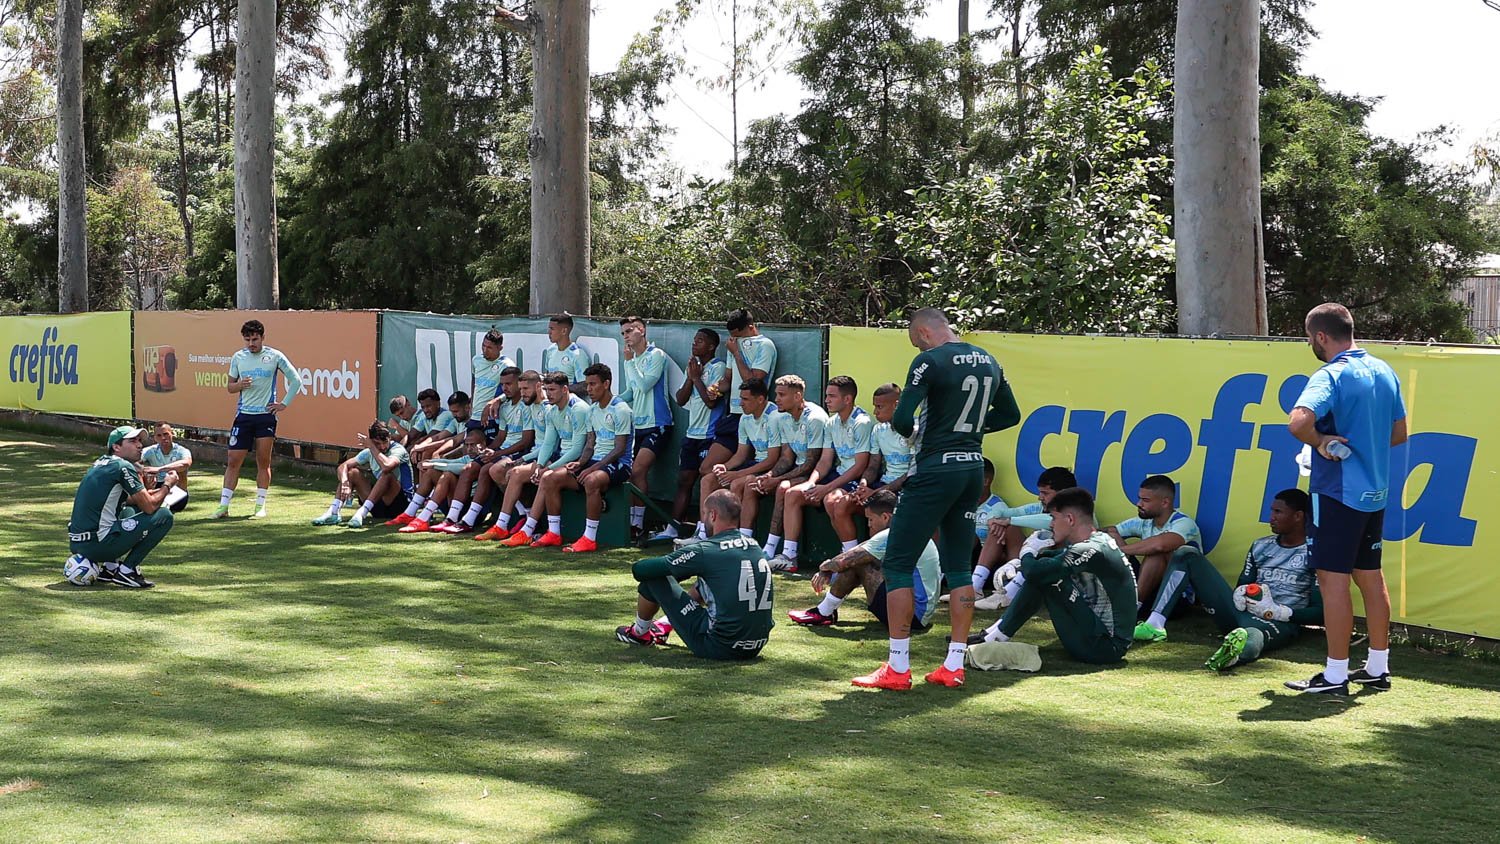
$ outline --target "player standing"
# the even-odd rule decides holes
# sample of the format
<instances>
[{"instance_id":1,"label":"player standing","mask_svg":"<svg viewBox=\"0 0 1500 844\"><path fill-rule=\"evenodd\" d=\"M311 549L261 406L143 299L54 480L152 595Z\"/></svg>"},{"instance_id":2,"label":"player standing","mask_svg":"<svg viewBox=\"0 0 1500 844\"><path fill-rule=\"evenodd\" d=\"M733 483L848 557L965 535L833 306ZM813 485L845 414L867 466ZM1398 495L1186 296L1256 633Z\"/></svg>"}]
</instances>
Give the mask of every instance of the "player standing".
<instances>
[{"instance_id":1,"label":"player standing","mask_svg":"<svg viewBox=\"0 0 1500 844\"><path fill-rule=\"evenodd\" d=\"M912 315L908 333L911 344L921 350L912 363L891 426L902 436L913 436L917 408L923 408L921 432L916 436L914 464L893 520L885 561L890 642L888 661L873 673L852 680L858 686L900 690L911 688L909 654L915 568L926 542L938 531L940 564L953 595L950 605L952 632L947 658L941 667L925 676L926 682L956 687L964 683L963 664L975 598L970 576L970 555L976 537L973 509L983 486L982 436L1014 426L1020 421L1020 410L999 365L989 353L958 338L942 311L924 307Z\"/></svg>"},{"instance_id":2,"label":"player standing","mask_svg":"<svg viewBox=\"0 0 1500 844\"><path fill-rule=\"evenodd\" d=\"M253 444L256 454L257 478L256 508L250 519L261 519L267 516L266 501L271 481L271 461L279 412L287 408L303 385L297 370L283 353L264 344L265 327L260 321L251 319L242 325L241 333L245 346L230 358L227 392L238 395L236 414L231 429L228 447L228 459L219 505L211 515L214 519L225 518L239 478L240 469ZM279 372L285 379L284 399L278 401L277 376Z\"/></svg>"}]
</instances>

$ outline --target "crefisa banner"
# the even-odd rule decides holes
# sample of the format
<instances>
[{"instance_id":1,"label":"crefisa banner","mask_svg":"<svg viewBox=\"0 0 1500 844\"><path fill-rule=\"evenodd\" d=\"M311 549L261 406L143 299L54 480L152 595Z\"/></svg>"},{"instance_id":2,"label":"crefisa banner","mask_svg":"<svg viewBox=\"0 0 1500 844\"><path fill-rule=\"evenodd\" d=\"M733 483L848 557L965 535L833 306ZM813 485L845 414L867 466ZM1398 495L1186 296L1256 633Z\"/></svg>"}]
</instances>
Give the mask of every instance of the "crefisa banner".
<instances>
[{"instance_id":1,"label":"crefisa banner","mask_svg":"<svg viewBox=\"0 0 1500 844\"><path fill-rule=\"evenodd\" d=\"M229 358L245 346L239 330L247 320L257 319L265 325L265 345L283 352L297 369L304 386L278 421L278 436L290 440L353 446L376 417L376 313L368 312L254 311L140 311L135 314L136 415L146 421L166 421L198 428L228 430L235 415L237 396L227 392ZM285 396L285 387L278 375L278 396Z\"/></svg>"},{"instance_id":2,"label":"crefisa banner","mask_svg":"<svg viewBox=\"0 0 1500 844\"><path fill-rule=\"evenodd\" d=\"M17 409L128 419L131 414L131 312L99 312L73 315L10 316L0 318L0 347L7 355L6 380L0 395L0 406Z\"/></svg>"},{"instance_id":3,"label":"crefisa banner","mask_svg":"<svg viewBox=\"0 0 1500 844\"><path fill-rule=\"evenodd\" d=\"M986 454L997 464L997 491L1011 504L1033 499L1038 475L1045 466L1067 465L1097 497L1101 525L1132 517L1140 481L1150 474L1167 474L1179 483L1179 507L1198 521L1210 556L1227 576L1237 572L1253 539L1266 534L1270 502L1281 489L1306 485L1294 460L1302 447L1287 430L1287 418L1309 375L1321 365L1304 342L1039 336L980 333L965 338L996 355L1023 411L1021 425L986 440ZM1500 568L1485 550L1499 543L1500 459L1493 420L1500 414L1500 392L1488 388L1500 374L1500 349L1363 344L1397 371L1409 414L1410 441L1392 451L1390 499L1385 523L1384 565L1398 622L1500 638ZM830 328L829 375L850 374L861 382L903 381L915 351L902 330Z\"/></svg>"}]
</instances>

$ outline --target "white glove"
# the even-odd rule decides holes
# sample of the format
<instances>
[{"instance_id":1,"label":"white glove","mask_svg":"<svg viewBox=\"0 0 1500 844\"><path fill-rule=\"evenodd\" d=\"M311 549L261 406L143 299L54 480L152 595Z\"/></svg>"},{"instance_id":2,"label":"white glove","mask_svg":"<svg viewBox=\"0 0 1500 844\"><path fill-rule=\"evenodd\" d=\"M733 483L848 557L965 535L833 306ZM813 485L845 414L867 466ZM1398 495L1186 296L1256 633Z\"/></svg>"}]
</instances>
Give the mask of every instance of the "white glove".
<instances>
[{"instance_id":1,"label":"white glove","mask_svg":"<svg viewBox=\"0 0 1500 844\"><path fill-rule=\"evenodd\" d=\"M1018 556L1035 556L1053 545L1053 539L1050 531L1037 531L1026 539Z\"/></svg>"},{"instance_id":2,"label":"white glove","mask_svg":"<svg viewBox=\"0 0 1500 844\"><path fill-rule=\"evenodd\" d=\"M1000 583L1004 583L1015 578L1020 572L1020 562L1018 558L1007 563L998 569L994 575L996 582Z\"/></svg>"},{"instance_id":3,"label":"white glove","mask_svg":"<svg viewBox=\"0 0 1500 844\"><path fill-rule=\"evenodd\" d=\"M1243 612L1247 611L1248 602L1245 593L1248 585L1241 585L1234 590L1232 598L1234 607L1238 611Z\"/></svg>"},{"instance_id":4,"label":"white glove","mask_svg":"<svg viewBox=\"0 0 1500 844\"><path fill-rule=\"evenodd\" d=\"M1299 475L1303 477L1309 477L1311 473L1312 451L1312 446L1305 444L1302 450L1295 459L1299 469Z\"/></svg>"},{"instance_id":5,"label":"white glove","mask_svg":"<svg viewBox=\"0 0 1500 844\"><path fill-rule=\"evenodd\" d=\"M1247 612L1265 620L1274 620L1275 608L1281 606L1275 600L1268 589L1262 584L1262 598L1257 601L1247 601Z\"/></svg>"},{"instance_id":6,"label":"white glove","mask_svg":"<svg viewBox=\"0 0 1500 844\"><path fill-rule=\"evenodd\" d=\"M1289 622L1292 611L1289 607L1278 603L1268 601L1263 603L1258 609L1257 615L1268 621Z\"/></svg>"}]
</instances>

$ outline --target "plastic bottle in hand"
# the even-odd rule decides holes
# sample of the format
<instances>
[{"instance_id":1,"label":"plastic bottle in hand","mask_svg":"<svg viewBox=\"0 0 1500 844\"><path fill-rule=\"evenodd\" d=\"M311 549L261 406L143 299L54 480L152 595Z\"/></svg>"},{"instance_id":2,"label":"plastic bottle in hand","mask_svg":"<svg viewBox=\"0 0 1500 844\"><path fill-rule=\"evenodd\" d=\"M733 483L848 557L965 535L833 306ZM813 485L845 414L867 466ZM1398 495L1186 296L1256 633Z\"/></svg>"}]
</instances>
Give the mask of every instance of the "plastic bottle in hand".
<instances>
[{"instance_id":1,"label":"plastic bottle in hand","mask_svg":"<svg viewBox=\"0 0 1500 844\"><path fill-rule=\"evenodd\" d=\"M1347 458L1352 454L1352 450L1344 443L1337 441L1333 441L1326 448L1327 453L1332 457L1338 460L1342 460Z\"/></svg>"},{"instance_id":2,"label":"plastic bottle in hand","mask_svg":"<svg viewBox=\"0 0 1500 844\"><path fill-rule=\"evenodd\" d=\"M1265 595L1265 591L1261 585L1257 583L1251 583L1246 586L1245 591L1245 596L1247 603L1255 603L1261 601Z\"/></svg>"}]
</instances>

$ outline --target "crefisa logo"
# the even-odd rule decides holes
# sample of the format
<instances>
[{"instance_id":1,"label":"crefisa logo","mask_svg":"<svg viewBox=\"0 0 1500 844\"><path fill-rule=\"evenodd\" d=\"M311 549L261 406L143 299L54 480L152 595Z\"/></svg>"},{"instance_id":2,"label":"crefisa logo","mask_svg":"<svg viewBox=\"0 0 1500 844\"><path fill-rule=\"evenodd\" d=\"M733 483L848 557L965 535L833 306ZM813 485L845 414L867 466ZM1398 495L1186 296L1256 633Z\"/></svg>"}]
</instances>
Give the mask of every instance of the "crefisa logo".
<instances>
[{"instance_id":1,"label":"crefisa logo","mask_svg":"<svg viewBox=\"0 0 1500 844\"><path fill-rule=\"evenodd\" d=\"M78 362L79 350L77 344L63 344L58 342L60 333L56 326L44 328L40 344L17 344L13 346L9 360L9 376L12 383L36 384L36 400L41 401L48 384L78 385Z\"/></svg>"}]
</instances>

